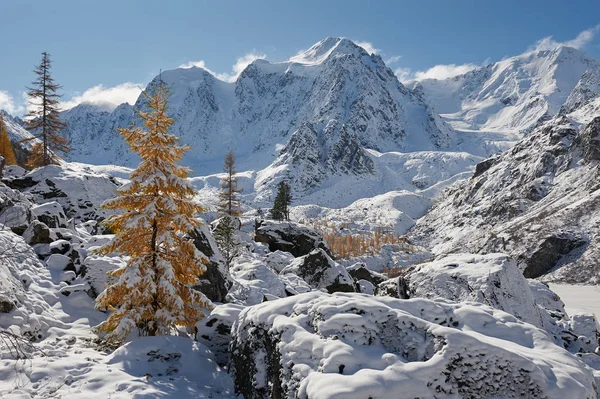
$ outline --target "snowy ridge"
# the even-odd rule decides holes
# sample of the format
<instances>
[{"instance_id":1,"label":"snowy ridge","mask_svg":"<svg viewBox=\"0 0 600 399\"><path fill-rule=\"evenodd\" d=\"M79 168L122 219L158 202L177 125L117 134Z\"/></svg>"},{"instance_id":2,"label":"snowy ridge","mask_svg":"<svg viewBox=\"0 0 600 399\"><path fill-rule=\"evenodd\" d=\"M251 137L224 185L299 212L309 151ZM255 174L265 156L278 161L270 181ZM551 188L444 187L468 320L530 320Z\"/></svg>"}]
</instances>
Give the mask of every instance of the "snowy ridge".
<instances>
[{"instance_id":1,"label":"snowy ridge","mask_svg":"<svg viewBox=\"0 0 600 399\"><path fill-rule=\"evenodd\" d=\"M586 71L600 68L599 61L571 47L558 47L553 50L547 50L527 53L475 69L463 75L443 80L428 79L417 83L415 89L423 94L434 106L455 128L488 131L511 132L527 132L541 120L556 115Z\"/></svg>"}]
</instances>

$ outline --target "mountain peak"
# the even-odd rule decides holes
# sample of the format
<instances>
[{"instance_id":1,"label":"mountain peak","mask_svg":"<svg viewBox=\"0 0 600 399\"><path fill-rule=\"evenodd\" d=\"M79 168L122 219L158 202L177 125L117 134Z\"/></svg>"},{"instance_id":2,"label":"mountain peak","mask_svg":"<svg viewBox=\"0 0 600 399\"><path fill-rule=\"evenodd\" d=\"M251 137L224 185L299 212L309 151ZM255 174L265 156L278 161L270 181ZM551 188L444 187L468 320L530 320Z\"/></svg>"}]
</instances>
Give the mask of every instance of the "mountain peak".
<instances>
[{"instance_id":1,"label":"mountain peak","mask_svg":"<svg viewBox=\"0 0 600 399\"><path fill-rule=\"evenodd\" d=\"M307 50L299 53L287 61L304 64L319 64L323 62L331 56L335 54L341 54L368 55L368 53L362 48L349 39L345 38L328 37L315 44Z\"/></svg>"}]
</instances>

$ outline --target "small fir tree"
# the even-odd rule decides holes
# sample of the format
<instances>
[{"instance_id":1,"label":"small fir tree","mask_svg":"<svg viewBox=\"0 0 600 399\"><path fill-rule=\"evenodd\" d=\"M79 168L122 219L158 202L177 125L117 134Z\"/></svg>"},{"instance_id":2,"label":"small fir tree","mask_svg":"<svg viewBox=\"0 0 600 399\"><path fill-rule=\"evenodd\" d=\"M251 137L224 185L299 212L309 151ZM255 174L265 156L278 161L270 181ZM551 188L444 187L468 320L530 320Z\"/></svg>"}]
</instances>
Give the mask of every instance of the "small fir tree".
<instances>
[{"instance_id":1,"label":"small fir tree","mask_svg":"<svg viewBox=\"0 0 600 399\"><path fill-rule=\"evenodd\" d=\"M119 253L130 258L126 265L109 273L118 280L110 286L96 299L96 308L113 310L108 319L97 327L98 331L106 333L107 340L119 343L136 327L141 335L168 335L177 324L192 328L203 315L202 308L208 307L208 301L203 294L191 288L205 270L204 257L185 234L200 225L194 215L205 210L193 201L194 189L186 179L190 169L176 164L190 147L177 145L178 138L167 132L174 119L167 116L167 104L168 90L161 83L151 97L144 91L148 104L149 112L137 112L144 122L144 128L125 128L118 131L142 160L130 176L130 182L118 190L119 196L105 203L103 208L111 210L123 210L124 213L109 217L105 224L115 233L115 238L100 250L101 254Z\"/></svg>"},{"instance_id":2,"label":"small fir tree","mask_svg":"<svg viewBox=\"0 0 600 399\"><path fill-rule=\"evenodd\" d=\"M219 194L219 198L218 209L219 213L233 217L241 215L239 194L242 190L238 188L238 184L236 166L236 159L233 152L229 151L226 155L224 161L224 170L226 174L224 178L221 179L221 190Z\"/></svg>"},{"instance_id":3,"label":"small fir tree","mask_svg":"<svg viewBox=\"0 0 600 399\"><path fill-rule=\"evenodd\" d=\"M226 215L219 219L217 224L213 231L213 233L217 246L225 259L227 267L230 267L232 261L238 254L238 244L235 239L235 232L237 228L238 220L233 216Z\"/></svg>"},{"instance_id":4,"label":"small fir tree","mask_svg":"<svg viewBox=\"0 0 600 399\"><path fill-rule=\"evenodd\" d=\"M53 164L57 164L59 159L56 155L57 152L68 153L70 149L67 139L59 134L66 127L66 123L59 119L59 100L62 96L57 93L61 86L55 82L50 73L51 62L49 53L43 52L41 63L33 70L37 77L32 83L32 87L28 87L27 95L33 108L26 116L29 120L26 127L33 134L32 138L23 141L32 140L36 138L41 139L41 144L32 147L30 158L27 165L32 168Z\"/></svg>"},{"instance_id":5,"label":"small fir tree","mask_svg":"<svg viewBox=\"0 0 600 399\"><path fill-rule=\"evenodd\" d=\"M291 189L288 183L284 181L280 181L277 192L273 207L270 212L272 218L278 220L289 220L289 207L291 203L292 199L291 193Z\"/></svg>"},{"instance_id":6,"label":"small fir tree","mask_svg":"<svg viewBox=\"0 0 600 399\"><path fill-rule=\"evenodd\" d=\"M4 159L4 166L16 165L17 163L15 154L6 127L4 120L0 113L0 154Z\"/></svg>"}]
</instances>

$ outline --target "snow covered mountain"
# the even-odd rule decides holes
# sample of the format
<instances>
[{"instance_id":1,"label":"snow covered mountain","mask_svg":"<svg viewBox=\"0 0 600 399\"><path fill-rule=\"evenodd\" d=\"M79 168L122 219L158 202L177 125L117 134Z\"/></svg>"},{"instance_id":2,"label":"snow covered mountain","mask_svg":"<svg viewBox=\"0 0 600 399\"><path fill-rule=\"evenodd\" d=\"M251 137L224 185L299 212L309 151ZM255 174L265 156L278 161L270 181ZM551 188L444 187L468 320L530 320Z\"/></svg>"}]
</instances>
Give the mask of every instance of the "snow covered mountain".
<instances>
[{"instance_id":1,"label":"snow covered mountain","mask_svg":"<svg viewBox=\"0 0 600 399\"><path fill-rule=\"evenodd\" d=\"M593 90L591 81L596 79L600 62L593 58L574 48L561 46L551 50L530 52L475 69L465 74L442 80L429 79L416 83L415 90L423 94L447 120L457 129L504 132L528 132L541 120L546 120L556 115L586 71L590 71L586 76L590 83L583 86L591 89L570 99L570 104L574 105L589 93L597 92L597 87Z\"/></svg>"},{"instance_id":2,"label":"snow covered mountain","mask_svg":"<svg viewBox=\"0 0 600 399\"><path fill-rule=\"evenodd\" d=\"M172 131L193 148L183 161L194 169L197 175L220 172L223 155L230 149L236 152L241 169L263 169L281 156L280 163L305 162L298 159L304 141L314 147L317 164L327 166L325 170L335 169L341 153L350 148L354 157L345 160L339 172L370 173L369 162L362 153L364 147L384 152L446 149L452 141L453 130L443 122L423 100L403 86L378 55L368 53L348 39L326 38L305 52L280 63L256 60L246 68L234 83L225 83L202 68L178 69L164 72L149 84L150 89L162 79L171 89L170 109L175 121ZM144 99L142 95L134 106L122 105L110 113L85 103L64 113L73 150L68 160L99 164L135 165L136 159L129 153L115 129L136 122L135 111L144 107Z\"/></svg>"},{"instance_id":3,"label":"snow covered mountain","mask_svg":"<svg viewBox=\"0 0 600 399\"><path fill-rule=\"evenodd\" d=\"M600 112L595 118L583 127L566 116L559 116L542 124L510 150L500 156L491 158L479 164L473 177L452 187L424 218L420 219L411 235L421 245L432 248L435 253L462 252L479 253L504 252L514 256L526 277L534 278L546 275L545 279L575 283L597 284L600 280L599 260L600 190L598 175L600 156Z\"/></svg>"}]
</instances>

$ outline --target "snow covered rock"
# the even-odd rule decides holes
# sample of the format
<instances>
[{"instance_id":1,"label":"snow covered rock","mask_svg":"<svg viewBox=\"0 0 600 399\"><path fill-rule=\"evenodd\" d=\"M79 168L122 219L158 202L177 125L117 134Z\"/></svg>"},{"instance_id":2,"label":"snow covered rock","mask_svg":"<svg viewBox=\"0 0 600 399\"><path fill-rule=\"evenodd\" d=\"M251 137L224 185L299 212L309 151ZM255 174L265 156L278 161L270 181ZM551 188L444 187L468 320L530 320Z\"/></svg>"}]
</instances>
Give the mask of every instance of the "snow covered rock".
<instances>
[{"instance_id":1,"label":"snow covered rock","mask_svg":"<svg viewBox=\"0 0 600 399\"><path fill-rule=\"evenodd\" d=\"M365 263L358 262L346 268L350 276L357 282L361 280L365 280L376 286L387 279L386 276L368 269Z\"/></svg>"},{"instance_id":2,"label":"snow covered rock","mask_svg":"<svg viewBox=\"0 0 600 399\"><path fill-rule=\"evenodd\" d=\"M542 397L550 399L577 398L595 399L597 394L592 371L568 352L554 344L545 332L502 311L477 303L459 304L440 300L416 299L404 300L355 294L311 292L250 307L242 311L232 329L233 340L231 348L232 368L237 392L248 398L364 398L368 397L443 398L471 397L486 398L509 398Z\"/></svg>"},{"instance_id":3,"label":"snow covered rock","mask_svg":"<svg viewBox=\"0 0 600 399\"><path fill-rule=\"evenodd\" d=\"M36 169L21 177L8 178L3 180L9 187L30 195L36 204L44 204L56 201L63 209L66 217L73 218L78 222L90 220L102 220L109 214L101 208L101 204L106 200L115 196L116 190L122 183L119 179L101 172L97 172L95 167L87 165L74 163L64 163L60 165L51 165Z\"/></svg>"},{"instance_id":4,"label":"snow covered rock","mask_svg":"<svg viewBox=\"0 0 600 399\"><path fill-rule=\"evenodd\" d=\"M40 261L30 246L20 237L10 231L0 229L0 330L5 330L34 341L44 338L51 327L62 326L62 322L57 320L52 310L52 306L58 302L57 288L52 281L49 271Z\"/></svg>"},{"instance_id":5,"label":"snow covered rock","mask_svg":"<svg viewBox=\"0 0 600 399\"><path fill-rule=\"evenodd\" d=\"M394 279L403 287L397 288L403 293L401 298L426 298L430 299L441 298L457 302L478 302L502 310L538 327L543 327L539 309L536 304L527 282L518 268L515 261L508 256L503 254L474 255L468 254L456 254L405 269L400 279Z\"/></svg>"},{"instance_id":6,"label":"snow covered rock","mask_svg":"<svg viewBox=\"0 0 600 399\"><path fill-rule=\"evenodd\" d=\"M571 324L572 330L577 337L577 340L579 345L578 352L592 353L600 346L600 335L598 321L594 315L595 314L578 313L571 316Z\"/></svg>"},{"instance_id":7,"label":"snow covered rock","mask_svg":"<svg viewBox=\"0 0 600 399\"><path fill-rule=\"evenodd\" d=\"M95 299L106 287L114 282L114 278L107 275L108 272L125 266L126 262L122 257L114 256L108 256L90 255L84 259L81 271L81 275L87 285L88 285L87 292L89 296Z\"/></svg>"},{"instance_id":8,"label":"snow covered rock","mask_svg":"<svg viewBox=\"0 0 600 399\"><path fill-rule=\"evenodd\" d=\"M297 257L307 255L317 248L322 249L330 256L332 256L329 246L317 232L308 227L289 222L284 222L280 223L268 221L264 221L255 231L255 241L264 243L268 245L270 251L274 252L278 250L288 252Z\"/></svg>"},{"instance_id":9,"label":"snow covered rock","mask_svg":"<svg viewBox=\"0 0 600 399\"><path fill-rule=\"evenodd\" d=\"M9 228L14 232L21 235L26 230L33 218L33 214L31 210L33 205L27 197L18 191L12 189L0 182L0 224L1 224Z\"/></svg>"},{"instance_id":10,"label":"snow covered rock","mask_svg":"<svg viewBox=\"0 0 600 399\"><path fill-rule=\"evenodd\" d=\"M36 218L51 228L67 228L67 219L63 209L61 205L55 201L51 202L45 203L40 205L36 205L32 207L32 211Z\"/></svg>"},{"instance_id":11,"label":"snow covered rock","mask_svg":"<svg viewBox=\"0 0 600 399\"><path fill-rule=\"evenodd\" d=\"M293 255L288 252L280 251L279 249L274 252L268 252L265 256L265 260L268 266L275 271L279 273L295 259Z\"/></svg>"},{"instance_id":12,"label":"snow covered rock","mask_svg":"<svg viewBox=\"0 0 600 399\"><path fill-rule=\"evenodd\" d=\"M198 330L196 334L196 339L210 349L214 353L217 363L221 366L225 366L230 362L229 351L229 346L232 339L231 334L231 329L240 312L244 309L244 306L236 304L225 304L214 307L210 314L198 322L196 326Z\"/></svg>"},{"instance_id":13,"label":"snow covered rock","mask_svg":"<svg viewBox=\"0 0 600 399\"><path fill-rule=\"evenodd\" d=\"M61 271L70 270L74 271L74 267L71 259L67 256L59 254L52 254L46 261L48 269L56 271Z\"/></svg>"},{"instance_id":14,"label":"snow covered rock","mask_svg":"<svg viewBox=\"0 0 600 399\"><path fill-rule=\"evenodd\" d=\"M302 278L313 288L319 290L323 289L330 293L337 292L353 292L355 291L353 278L349 275L347 270L336 262L322 249L318 248L306 255L296 259L281 271L281 275L293 274Z\"/></svg>"},{"instance_id":15,"label":"snow covered rock","mask_svg":"<svg viewBox=\"0 0 600 399\"><path fill-rule=\"evenodd\" d=\"M253 305L268 300L286 297L288 293L286 289L286 283L266 264L261 256L246 252L233 259L230 269L230 273L233 279L233 283L227 295L226 301L229 302L246 305Z\"/></svg>"},{"instance_id":16,"label":"snow covered rock","mask_svg":"<svg viewBox=\"0 0 600 399\"><path fill-rule=\"evenodd\" d=\"M58 239L57 235L46 225L44 223L37 220L33 220L32 222L23 234L23 237L29 245L42 244L48 244Z\"/></svg>"},{"instance_id":17,"label":"snow covered rock","mask_svg":"<svg viewBox=\"0 0 600 399\"><path fill-rule=\"evenodd\" d=\"M213 236L205 225L202 225L189 234L196 248L208 258L208 262L206 265L206 270L195 287L205 295L213 302L224 302L229 288L231 287L232 282L224 260L217 246Z\"/></svg>"}]
</instances>

